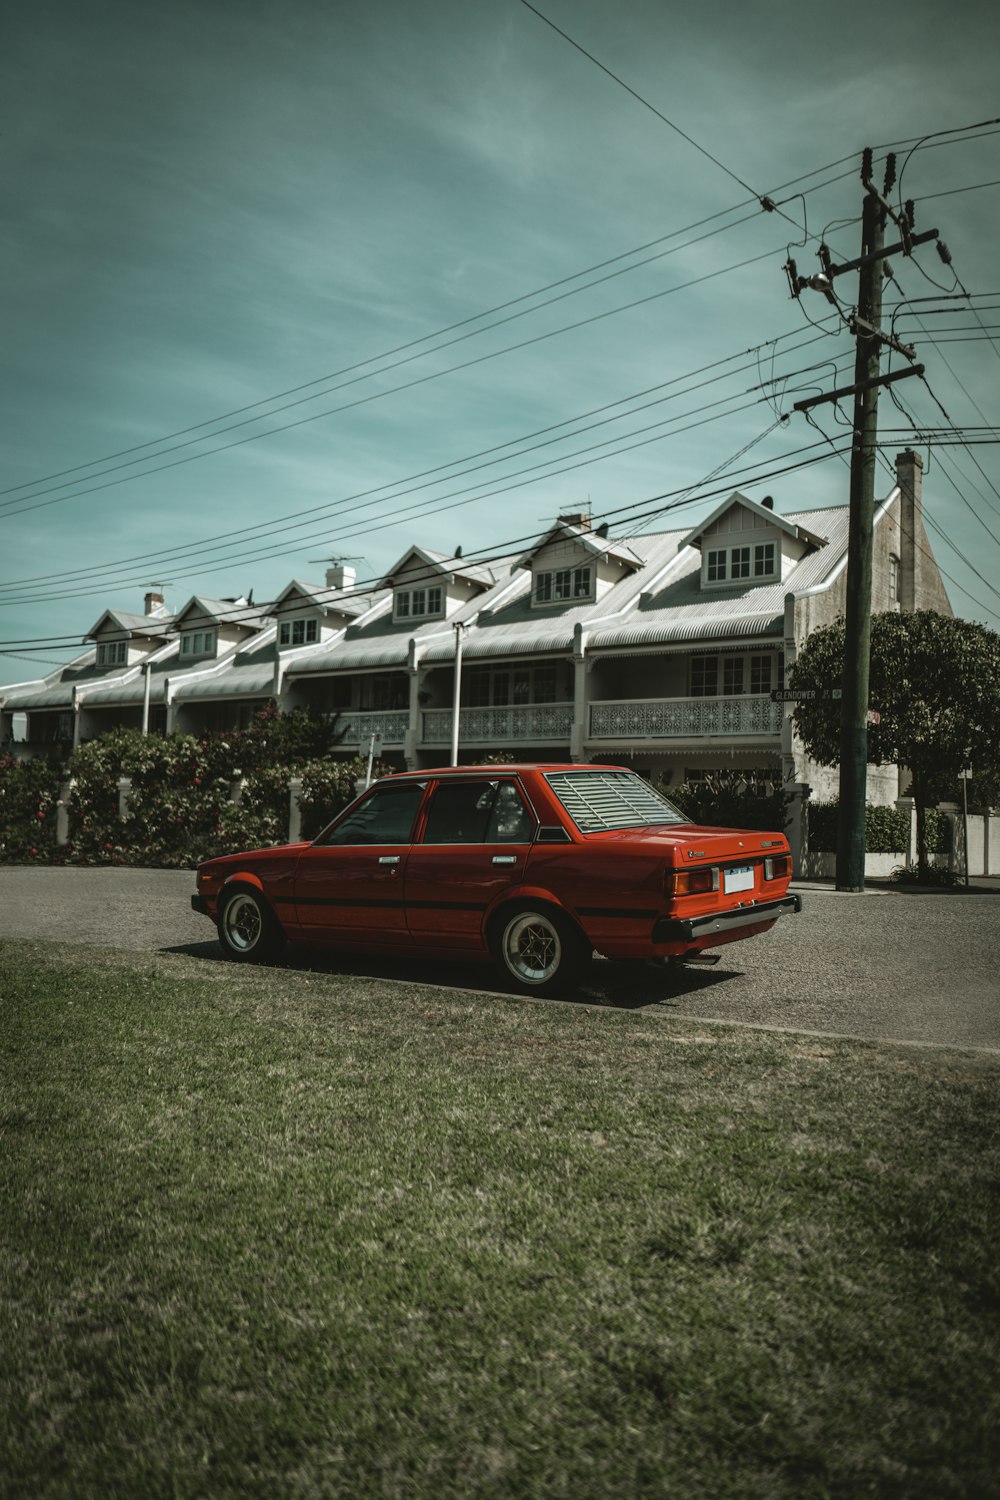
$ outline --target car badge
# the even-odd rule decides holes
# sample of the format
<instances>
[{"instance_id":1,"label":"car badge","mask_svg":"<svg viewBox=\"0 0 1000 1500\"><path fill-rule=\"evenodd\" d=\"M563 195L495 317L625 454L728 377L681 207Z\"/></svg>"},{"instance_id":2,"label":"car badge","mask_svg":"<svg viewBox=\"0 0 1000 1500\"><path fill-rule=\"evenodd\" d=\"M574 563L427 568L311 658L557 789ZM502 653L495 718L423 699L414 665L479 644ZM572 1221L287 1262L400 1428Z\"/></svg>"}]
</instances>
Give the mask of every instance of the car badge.
<instances>
[{"instance_id":1,"label":"car badge","mask_svg":"<svg viewBox=\"0 0 1000 1500\"><path fill-rule=\"evenodd\" d=\"M686 852L689 858L698 858L705 857L705 850L694 850L690 849Z\"/></svg>"}]
</instances>

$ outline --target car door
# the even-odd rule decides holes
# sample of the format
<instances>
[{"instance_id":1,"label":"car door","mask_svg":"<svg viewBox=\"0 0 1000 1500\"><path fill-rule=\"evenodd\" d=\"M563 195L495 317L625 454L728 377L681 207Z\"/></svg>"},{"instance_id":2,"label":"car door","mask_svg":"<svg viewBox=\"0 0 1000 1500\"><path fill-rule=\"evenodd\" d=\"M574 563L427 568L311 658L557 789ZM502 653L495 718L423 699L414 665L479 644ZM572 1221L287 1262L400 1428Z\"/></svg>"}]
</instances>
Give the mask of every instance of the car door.
<instances>
[{"instance_id":1,"label":"car door","mask_svg":"<svg viewBox=\"0 0 1000 1500\"><path fill-rule=\"evenodd\" d=\"M409 941L403 902L404 875L413 825L427 785L425 781L387 779L374 785L369 794L299 856L294 879L294 902L303 937L321 941L340 941L372 947L404 945Z\"/></svg>"},{"instance_id":2,"label":"car door","mask_svg":"<svg viewBox=\"0 0 1000 1500\"><path fill-rule=\"evenodd\" d=\"M523 879L525 865L537 825L516 778L480 776L443 778L430 788L421 841L412 846L404 875L407 924L415 945L453 949L482 948L484 915L499 895Z\"/></svg>"}]
</instances>

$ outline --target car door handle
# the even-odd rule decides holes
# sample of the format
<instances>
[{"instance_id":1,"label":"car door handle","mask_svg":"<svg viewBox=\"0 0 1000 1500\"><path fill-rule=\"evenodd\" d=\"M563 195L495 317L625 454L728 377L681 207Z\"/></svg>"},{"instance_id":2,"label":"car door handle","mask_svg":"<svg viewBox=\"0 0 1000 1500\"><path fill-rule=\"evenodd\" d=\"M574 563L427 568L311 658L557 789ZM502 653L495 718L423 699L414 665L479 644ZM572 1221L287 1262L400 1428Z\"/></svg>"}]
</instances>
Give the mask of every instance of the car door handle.
<instances>
[{"instance_id":1,"label":"car door handle","mask_svg":"<svg viewBox=\"0 0 1000 1500\"><path fill-rule=\"evenodd\" d=\"M517 855L499 855L493 857L492 862L497 865L508 864L517 864Z\"/></svg>"},{"instance_id":2,"label":"car door handle","mask_svg":"<svg viewBox=\"0 0 1000 1500\"><path fill-rule=\"evenodd\" d=\"M400 861L400 856L380 856L378 861L380 865L397 865Z\"/></svg>"}]
</instances>

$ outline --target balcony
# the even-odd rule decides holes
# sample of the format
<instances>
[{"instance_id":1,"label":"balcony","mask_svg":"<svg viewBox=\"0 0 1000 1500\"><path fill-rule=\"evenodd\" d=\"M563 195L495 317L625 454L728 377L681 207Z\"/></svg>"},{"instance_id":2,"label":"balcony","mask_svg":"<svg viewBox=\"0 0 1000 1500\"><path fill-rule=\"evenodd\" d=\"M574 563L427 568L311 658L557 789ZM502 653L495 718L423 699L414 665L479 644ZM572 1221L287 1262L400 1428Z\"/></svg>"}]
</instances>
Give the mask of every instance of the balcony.
<instances>
[{"instance_id":1,"label":"balcony","mask_svg":"<svg viewBox=\"0 0 1000 1500\"><path fill-rule=\"evenodd\" d=\"M745 739L779 738L783 715L782 704L772 703L768 695L741 695L729 697L684 698L594 702L589 705L588 738L592 741L644 741L659 740Z\"/></svg>"},{"instance_id":2,"label":"balcony","mask_svg":"<svg viewBox=\"0 0 1000 1500\"><path fill-rule=\"evenodd\" d=\"M408 709L361 712L355 711L345 711L337 726L344 731L341 744L367 746L373 734L381 737L383 745L403 745L409 725Z\"/></svg>"},{"instance_id":3,"label":"balcony","mask_svg":"<svg viewBox=\"0 0 1000 1500\"><path fill-rule=\"evenodd\" d=\"M569 702L554 704L462 708L460 716L460 739L463 746L478 745L493 747L510 744L543 744L568 745L573 721L573 705ZM422 713L422 742L427 745L450 745L453 727L453 713L451 709L429 709Z\"/></svg>"}]
</instances>

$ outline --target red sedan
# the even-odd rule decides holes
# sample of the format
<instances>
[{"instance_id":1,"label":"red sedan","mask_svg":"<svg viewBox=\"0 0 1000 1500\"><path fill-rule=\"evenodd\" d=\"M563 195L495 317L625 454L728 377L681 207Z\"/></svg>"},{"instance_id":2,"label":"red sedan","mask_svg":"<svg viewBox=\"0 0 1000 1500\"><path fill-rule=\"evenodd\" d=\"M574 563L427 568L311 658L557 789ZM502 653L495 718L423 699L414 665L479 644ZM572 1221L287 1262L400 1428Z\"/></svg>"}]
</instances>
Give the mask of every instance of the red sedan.
<instances>
[{"instance_id":1,"label":"red sedan","mask_svg":"<svg viewBox=\"0 0 1000 1500\"><path fill-rule=\"evenodd\" d=\"M632 770L598 765L511 765L407 772L375 783L312 842L217 857L200 865L192 907L215 920L225 953L243 962L275 957L285 941L326 942L357 950L419 951L427 955L492 959L505 980L524 992L544 994L577 981L595 949L610 958L692 960L705 950L768 931L781 916L800 910L800 897L787 894L793 864L784 834L696 826Z\"/></svg>"}]
</instances>

